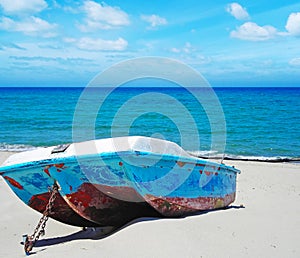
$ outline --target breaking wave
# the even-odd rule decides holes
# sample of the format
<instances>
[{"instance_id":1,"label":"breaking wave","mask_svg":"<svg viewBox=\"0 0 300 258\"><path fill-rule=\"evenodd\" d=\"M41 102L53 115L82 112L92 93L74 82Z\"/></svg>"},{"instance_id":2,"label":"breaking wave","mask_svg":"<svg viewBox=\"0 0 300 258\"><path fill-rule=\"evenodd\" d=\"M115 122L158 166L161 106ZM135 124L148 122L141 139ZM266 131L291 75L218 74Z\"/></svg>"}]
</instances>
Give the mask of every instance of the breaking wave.
<instances>
[{"instance_id":1,"label":"breaking wave","mask_svg":"<svg viewBox=\"0 0 300 258\"><path fill-rule=\"evenodd\" d=\"M22 144L14 144L0 143L0 151L18 152L33 150L39 148L34 146Z\"/></svg>"},{"instance_id":2,"label":"breaking wave","mask_svg":"<svg viewBox=\"0 0 300 258\"><path fill-rule=\"evenodd\" d=\"M188 153L193 156L205 159L231 160L242 161L247 161L268 162L274 162L272 163L281 162L300 162L300 156L298 157L278 156L274 157L260 156L248 156L229 154L219 154L215 151L189 151Z\"/></svg>"}]
</instances>

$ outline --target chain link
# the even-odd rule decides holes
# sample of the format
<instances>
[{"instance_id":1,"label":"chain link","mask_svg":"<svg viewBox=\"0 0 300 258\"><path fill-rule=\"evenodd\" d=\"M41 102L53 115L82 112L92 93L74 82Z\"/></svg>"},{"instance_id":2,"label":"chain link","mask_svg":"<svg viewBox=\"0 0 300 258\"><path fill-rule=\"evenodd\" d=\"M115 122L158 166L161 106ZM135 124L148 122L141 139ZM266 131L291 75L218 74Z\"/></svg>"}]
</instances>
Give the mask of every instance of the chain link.
<instances>
[{"instance_id":1,"label":"chain link","mask_svg":"<svg viewBox=\"0 0 300 258\"><path fill-rule=\"evenodd\" d=\"M42 217L39 221L39 222L35 229L33 234L29 236L25 236L24 245L24 249L26 254L29 255L36 242L39 240L40 236L42 236L45 234L45 230L46 224L52 211L53 206L58 192L58 187L56 183L57 182L55 182L52 187L53 188L49 187L49 191L51 194L49 200Z\"/></svg>"}]
</instances>

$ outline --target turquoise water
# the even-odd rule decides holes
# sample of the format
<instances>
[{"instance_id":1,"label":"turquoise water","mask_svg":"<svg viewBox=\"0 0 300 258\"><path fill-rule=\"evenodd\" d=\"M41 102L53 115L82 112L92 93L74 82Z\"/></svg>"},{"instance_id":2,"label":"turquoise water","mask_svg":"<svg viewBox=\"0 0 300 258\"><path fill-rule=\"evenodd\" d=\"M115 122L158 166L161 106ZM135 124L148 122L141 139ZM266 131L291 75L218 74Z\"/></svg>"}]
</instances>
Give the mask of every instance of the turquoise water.
<instances>
[{"instance_id":1,"label":"turquoise water","mask_svg":"<svg viewBox=\"0 0 300 258\"><path fill-rule=\"evenodd\" d=\"M287 157L291 158L300 157L300 88L215 88L214 90L221 104L225 118L226 130L212 130L211 117L205 111L205 105L216 105L216 103L199 103L194 95L182 88L124 88L120 87L110 94L96 113L92 107L102 93L102 89L94 89L91 98L83 99L86 109L80 115L79 131L76 135L75 140L89 140L93 138L89 132L93 131L96 138L104 138L113 136L140 135L163 138L176 142L181 145L183 138L185 142L185 149L203 155L209 154L218 155L221 151L219 146L213 143L213 135L217 135L221 140L226 138L225 153L229 156L258 157ZM72 129L75 110L78 110L78 100L84 88L0 88L0 150L20 151L41 146L50 146L73 141ZM205 97L206 91L199 89L197 94ZM199 148L195 148L195 143L200 139ZM189 122L194 120L195 126Z\"/></svg>"}]
</instances>

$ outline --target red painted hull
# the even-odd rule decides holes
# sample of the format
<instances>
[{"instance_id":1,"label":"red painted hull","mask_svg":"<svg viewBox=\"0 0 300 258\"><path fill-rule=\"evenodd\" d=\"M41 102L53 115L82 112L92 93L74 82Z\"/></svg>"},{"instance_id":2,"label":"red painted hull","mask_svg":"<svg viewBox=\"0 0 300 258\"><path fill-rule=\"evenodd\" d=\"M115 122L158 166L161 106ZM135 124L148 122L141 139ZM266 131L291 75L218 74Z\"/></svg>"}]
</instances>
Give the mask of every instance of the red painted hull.
<instances>
[{"instance_id":1,"label":"red painted hull","mask_svg":"<svg viewBox=\"0 0 300 258\"><path fill-rule=\"evenodd\" d=\"M86 219L98 224L100 226L121 226L137 218L146 217L163 217L157 211L146 202L134 202L126 201L119 199L111 197L99 190L105 186L94 185L90 183L85 183L80 186L76 192L68 194L64 197L66 201L71 208L77 212L81 216ZM114 192L122 192L126 195L133 191L133 189L122 187ZM111 192L113 188L114 187L110 187Z\"/></svg>"},{"instance_id":2,"label":"red painted hull","mask_svg":"<svg viewBox=\"0 0 300 258\"><path fill-rule=\"evenodd\" d=\"M98 226L97 224L85 219L72 210L61 196L60 194L57 194L53 206L50 216L52 218L63 223L75 226L86 227L93 227ZM29 206L34 209L41 213L45 212L46 206L47 204L51 194L47 191L46 193L35 195L29 200L28 205Z\"/></svg>"},{"instance_id":3,"label":"red painted hull","mask_svg":"<svg viewBox=\"0 0 300 258\"><path fill-rule=\"evenodd\" d=\"M167 217L182 216L187 215L194 212L208 210L216 209L228 206L231 203L235 200L235 193L231 193L233 194L229 194L222 198L220 197L200 197L196 198L164 197L159 198L154 196L148 195L144 197L151 205L153 207L162 214Z\"/></svg>"}]
</instances>

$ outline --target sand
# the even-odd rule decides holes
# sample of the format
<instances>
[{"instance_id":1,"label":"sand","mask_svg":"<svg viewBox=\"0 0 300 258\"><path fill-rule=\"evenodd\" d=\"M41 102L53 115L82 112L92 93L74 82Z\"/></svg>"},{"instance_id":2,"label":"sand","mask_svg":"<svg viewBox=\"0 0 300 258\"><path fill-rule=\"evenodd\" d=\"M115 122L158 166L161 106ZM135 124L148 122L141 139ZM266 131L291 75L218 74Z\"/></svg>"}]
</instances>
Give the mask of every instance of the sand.
<instances>
[{"instance_id":1,"label":"sand","mask_svg":"<svg viewBox=\"0 0 300 258\"><path fill-rule=\"evenodd\" d=\"M105 238L99 229L83 231L79 228L65 225L56 221L49 219L46 229L46 235L38 243L39 247L34 248L32 257L127 257L300 257L300 164L230 161L225 164L233 165L242 171L237 180L237 195L236 200L229 209L210 212L178 219L144 219L129 225ZM0 234L1 242L0 257L25 257L21 243L23 234L32 233L41 215L20 202L1 177L0 182ZM11 154L7 152L0 152L0 164ZM244 208L239 207L242 203Z\"/></svg>"}]
</instances>

